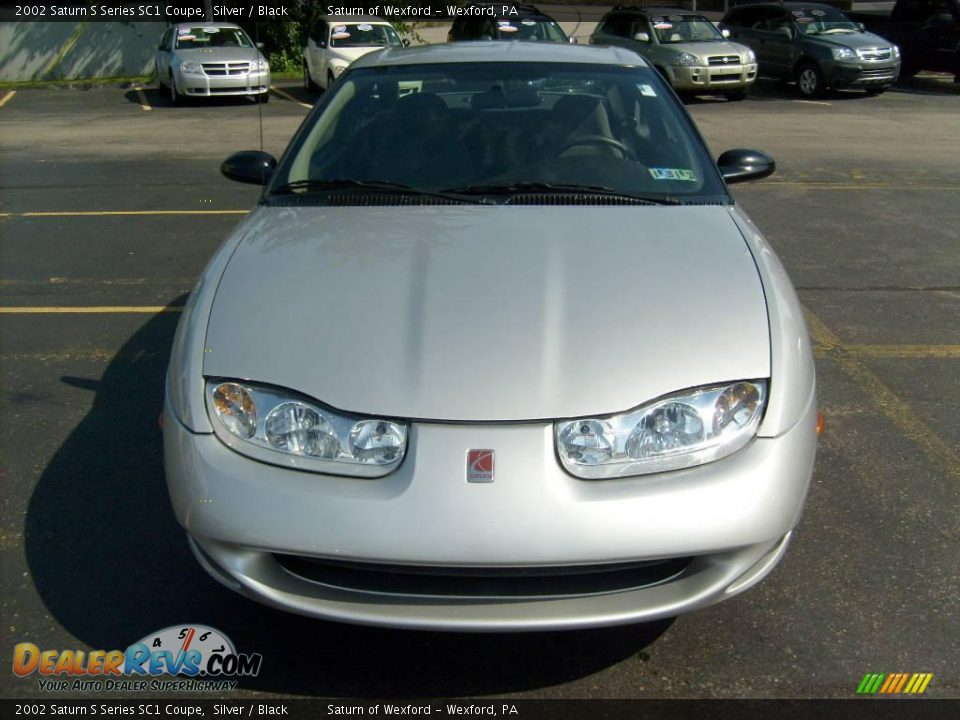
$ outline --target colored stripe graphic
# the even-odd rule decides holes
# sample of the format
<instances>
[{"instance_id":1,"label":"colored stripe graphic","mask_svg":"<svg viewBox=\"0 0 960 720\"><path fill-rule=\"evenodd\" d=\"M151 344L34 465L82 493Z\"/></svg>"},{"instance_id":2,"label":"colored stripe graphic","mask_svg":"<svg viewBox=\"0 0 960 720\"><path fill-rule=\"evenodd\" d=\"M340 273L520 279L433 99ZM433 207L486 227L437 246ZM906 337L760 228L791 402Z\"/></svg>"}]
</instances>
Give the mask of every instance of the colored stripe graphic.
<instances>
[{"instance_id":1,"label":"colored stripe graphic","mask_svg":"<svg viewBox=\"0 0 960 720\"><path fill-rule=\"evenodd\" d=\"M932 679L932 673L894 673L890 674L880 673L866 673L856 689L856 694L922 694Z\"/></svg>"}]
</instances>

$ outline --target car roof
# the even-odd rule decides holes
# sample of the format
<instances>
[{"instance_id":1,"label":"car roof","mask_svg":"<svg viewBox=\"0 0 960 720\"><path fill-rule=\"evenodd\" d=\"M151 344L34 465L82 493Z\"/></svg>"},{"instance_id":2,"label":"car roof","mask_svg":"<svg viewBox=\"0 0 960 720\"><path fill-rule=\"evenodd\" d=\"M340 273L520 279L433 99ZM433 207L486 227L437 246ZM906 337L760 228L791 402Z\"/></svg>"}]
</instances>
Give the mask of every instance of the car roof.
<instances>
[{"instance_id":1,"label":"car roof","mask_svg":"<svg viewBox=\"0 0 960 720\"><path fill-rule=\"evenodd\" d=\"M177 29L184 28L201 28L205 27L216 28L222 28L239 29L238 25L234 23L224 22L216 22L198 21L196 22L182 22L172 25L172 27Z\"/></svg>"},{"instance_id":2,"label":"car roof","mask_svg":"<svg viewBox=\"0 0 960 720\"><path fill-rule=\"evenodd\" d=\"M386 25L391 23L379 17L368 15L341 15L321 14L317 20L322 20L332 24L351 24L362 23Z\"/></svg>"},{"instance_id":3,"label":"car roof","mask_svg":"<svg viewBox=\"0 0 960 720\"><path fill-rule=\"evenodd\" d=\"M774 2L746 3L730 8L730 11L746 8L754 8L759 7L770 8L787 9L785 10L804 8L819 8L840 9L826 3L810 2L794 2Z\"/></svg>"},{"instance_id":4,"label":"car roof","mask_svg":"<svg viewBox=\"0 0 960 720\"><path fill-rule=\"evenodd\" d=\"M691 10L676 6L629 6L624 6L614 7L608 14L615 12L624 12L638 14L642 14L648 16L673 15L701 15L700 11Z\"/></svg>"},{"instance_id":5,"label":"car roof","mask_svg":"<svg viewBox=\"0 0 960 720\"><path fill-rule=\"evenodd\" d=\"M624 48L553 43L491 41L437 44L405 48L389 48L367 54L352 63L351 68L371 67L387 65L407 65L451 63L530 62L545 62L632 66L649 66L640 55Z\"/></svg>"}]
</instances>

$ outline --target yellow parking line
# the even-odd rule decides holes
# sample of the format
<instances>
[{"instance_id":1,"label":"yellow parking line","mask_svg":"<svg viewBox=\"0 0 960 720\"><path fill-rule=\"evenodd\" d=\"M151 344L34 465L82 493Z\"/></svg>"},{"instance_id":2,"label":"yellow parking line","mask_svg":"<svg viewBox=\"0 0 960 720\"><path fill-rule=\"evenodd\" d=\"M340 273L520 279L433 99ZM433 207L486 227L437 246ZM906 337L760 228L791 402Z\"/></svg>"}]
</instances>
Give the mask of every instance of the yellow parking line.
<instances>
[{"instance_id":1,"label":"yellow parking line","mask_svg":"<svg viewBox=\"0 0 960 720\"><path fill-rule=\"evenodd\" d=\"M24 306L22 307L0 307L0 314L141 314L174 313L182 312L183 306Z\"/></svg>"},{"instance_id":2,"label":"yellow parking line","mask_svg":"<svg viewBox=\"0 0 960 720\"><path fill-rule=\"evenodd\" d=\"M222 210L139 210L117 211L37 211L14 213L0 213L0 217L91 217L114 216L165 216L188 215L244 215L250 213L248 209L226 209Z\"/></svg>"},{"instance_id":3,"label":"yellow parking line","mask_svg":"<svg viewBox=\"0 0 960 720\"><path fill-rule=\"evenodd\" d=\"M152 109L151 105L148 102L142 87L139 85L135 85L134 88L138 96L141 106L144 111L151 111Z\"/></svg>"},{"instance_id":4,"label":"yellow parking line","mask_svg":"<svg viewBox=\"0 0 960 720\"><path fill-rule=\"evenodd\" d=\"M11 90L2 98L0 98L0 107L2 107L8 102L9 102L16 93L16 90Z\"/></svg>"},{"instance_id":5,"label":"yellow parking line","mask_svg":"<svg viewBox=\"0 0 960 720\"><path fill-rule=\"evenodd\" d=\"M960 345L865 345L847 345L843 348L854 356L868 358L890 358L913 359L940 358L960 358Z\"/></svg>"},{"instance_id":6,"label":"yellow parking line","mask_svg":"<svg viewBox=\"0 0 960 720\"><path fill-rule=\"evenodd\" d=\"M311 105L304 103L299 100L291 95L273 86L269 89L276 94L307 109L312 109Z\"/></svg>"},{"instance_id":7,"label":"yellow parking line","mask_svg":"<svg viewBox=\"0 0 960 720\"><path fill-rule=\"evenodd\" d=\"M806 309L806 317L811 336L821 356L825 356L837 361L842 372L852 379L886 417L899 429L902 434L916 444L926 456L941 464L948 474L960 479L960 455L947 443L931 430L927 424L904 402L842 344L840 340L814 313Z\"/></svg>"}]
</instances>

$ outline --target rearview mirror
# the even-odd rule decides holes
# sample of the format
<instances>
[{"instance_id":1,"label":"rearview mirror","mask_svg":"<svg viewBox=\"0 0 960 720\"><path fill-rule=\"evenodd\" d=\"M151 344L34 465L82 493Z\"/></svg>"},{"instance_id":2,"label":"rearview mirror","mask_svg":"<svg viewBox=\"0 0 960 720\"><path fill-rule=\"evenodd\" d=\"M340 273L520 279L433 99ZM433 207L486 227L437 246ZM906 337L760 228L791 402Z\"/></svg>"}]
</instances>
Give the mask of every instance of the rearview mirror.
<instances>
[{"instance_id":1,"label":"rearview mirror","mask_svg":"<svg viewBox=\"0 0 960 720\"><path fill-rule=\"evenodd\" d=\"M260 151L241 151L231 155L221 164L221 173L229 179L246 183L264 185L268 182L276 166L276 159L268 153Z\"/></svg>"},{"instance_id":2,"label":"rearview mirror","mask_svg":"<svg viewBox=\"0 0 960 720\"><path fill-rule=\"evenodd\" d=\"M776 165L774 159L762 151L747 149L732 149L723 153L718 159L717 163L724 181L729 184L765 178L769 176L775 171Z\"/></svg>"},{"instance_id":3,"label":"rearview mirror","mask_svg":"<svg viewBox=\"0 0 960 720\"><path fill-rule=\"evenodd\" d=\"M650 35L646 32L639 32L634 35L634 39L641 42L648 43L650 40Z\"/></svg>"}]
</instances>

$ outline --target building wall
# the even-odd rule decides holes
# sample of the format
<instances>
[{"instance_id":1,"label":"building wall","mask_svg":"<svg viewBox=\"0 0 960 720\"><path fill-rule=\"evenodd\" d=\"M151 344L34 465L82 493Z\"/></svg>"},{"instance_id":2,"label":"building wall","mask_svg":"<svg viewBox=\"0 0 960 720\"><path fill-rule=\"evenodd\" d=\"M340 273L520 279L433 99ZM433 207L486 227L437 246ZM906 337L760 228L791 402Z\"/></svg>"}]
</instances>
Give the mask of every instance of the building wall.
<instances>
[{"instance_id":1,"label":"building wall","mask_svg":"<svg viewBox=\"0 0 960 720\"><path fill-rule=\"evenodd\" d=\"M166 26L166 22L2 22L0 26L0 81L27 81L104 78L145 75L153 72L154 50Z\"/></svg>"}]
</instances>

